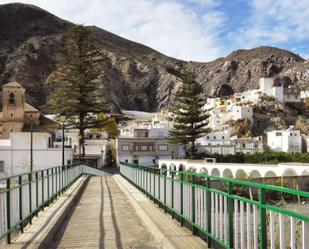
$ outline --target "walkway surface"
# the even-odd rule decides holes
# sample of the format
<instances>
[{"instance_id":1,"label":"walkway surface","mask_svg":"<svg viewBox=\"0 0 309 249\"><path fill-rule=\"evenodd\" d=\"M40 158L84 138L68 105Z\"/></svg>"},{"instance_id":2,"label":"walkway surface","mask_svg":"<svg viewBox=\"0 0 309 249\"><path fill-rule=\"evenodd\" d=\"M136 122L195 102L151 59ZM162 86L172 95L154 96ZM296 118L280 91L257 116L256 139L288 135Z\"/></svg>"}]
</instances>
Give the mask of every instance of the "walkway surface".
<instances>
[{"instance_id":1,"label":"walkway surface","mask_svg":"<svg viewBox=\"0 0 309 249\"><path fill-rule=\"evenodd\" d=\"M112 177L91 177L83 194L79 202L72 211L70 216L65 219L60 230L54 235L52 248L120 248L160 248L151 235L147 231L145 227L141 224L139 219L123 193L116 184Z\"/></svg>"}]
</instances>

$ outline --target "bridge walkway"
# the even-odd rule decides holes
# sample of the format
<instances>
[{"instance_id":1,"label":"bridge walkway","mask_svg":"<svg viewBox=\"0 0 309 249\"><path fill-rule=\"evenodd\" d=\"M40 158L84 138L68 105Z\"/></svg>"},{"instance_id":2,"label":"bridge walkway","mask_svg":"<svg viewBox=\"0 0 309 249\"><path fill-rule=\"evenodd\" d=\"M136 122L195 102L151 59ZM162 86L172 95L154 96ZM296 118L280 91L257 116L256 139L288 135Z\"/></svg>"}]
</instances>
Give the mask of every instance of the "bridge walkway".
<instances>
[{"instance_id":1,"label":"bridge walkway","mask_svg":"<svg viewBox=\"0 0 309 249\"><path fill-rule=\"evenodd\" d=\"M112 176L107 177L91 177L80 199L63 223L60 230L54 235L52 248L120 248L160 248L151 235L141 223L133 208L128 202L126 197L115 182Z\"/></svg>"}]
</instances>

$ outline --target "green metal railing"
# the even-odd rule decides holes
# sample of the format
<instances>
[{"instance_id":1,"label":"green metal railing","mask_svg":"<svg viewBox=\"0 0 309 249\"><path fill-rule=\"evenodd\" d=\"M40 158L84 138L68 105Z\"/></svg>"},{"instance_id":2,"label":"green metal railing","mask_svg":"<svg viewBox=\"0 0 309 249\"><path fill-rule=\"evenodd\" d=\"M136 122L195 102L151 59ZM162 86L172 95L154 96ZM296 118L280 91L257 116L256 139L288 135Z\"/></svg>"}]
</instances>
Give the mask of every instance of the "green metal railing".
<instances>
[{"instance_id":1,"label":"green metal railing","mask_svg":"<svg viewBox=\"0 0 309 249\"><path fill-rule=\"evenodd\" d=\"M193 234L206 235L209 249L215 244L225 248L240 248L244 249L257 248L263 249L268 248L300 248L307 249L309 244L309 234L308 229L309 213L306 207L299 203L309 201L309 193L286 188L262 184L230 178L225 178L203 174L150 167L120 162L120 174L142 191L161 207L171 213L172 217L177 217L182 225L186 223L191 226ZM291 205L277 206L282 202L283 196Z\"/></svg>"},{"instance_id":2,"label":"green metal railing","mask_svg":"<svg viewBox=\"0 0 309 249\"><path fill-rule=\"evenodd\" d=\"M71 165L61 166L23 174L8 177L0 178L0 182L2 189L0 186L0 240L7 236L7 242L11 243L11 233L19 228L22 233L24 228L27 223L31 224L34 216L38 216L38 213L51 203L81 176L85 174L92 175L109 175L109 173L93 167L83 164L75 164Z\"/></svg>"}]
</instances>

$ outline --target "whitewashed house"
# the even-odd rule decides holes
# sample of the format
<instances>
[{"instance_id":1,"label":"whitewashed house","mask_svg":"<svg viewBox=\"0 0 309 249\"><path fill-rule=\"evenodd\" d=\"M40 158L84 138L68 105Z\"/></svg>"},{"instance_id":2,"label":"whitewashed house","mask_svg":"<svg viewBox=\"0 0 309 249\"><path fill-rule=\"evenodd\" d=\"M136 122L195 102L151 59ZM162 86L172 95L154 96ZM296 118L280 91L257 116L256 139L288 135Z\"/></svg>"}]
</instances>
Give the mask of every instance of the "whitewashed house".
<instances>
[{"instance_id":1,"label":"whitewashed house","mask_svg":"<svg viewBox=\"0 0 309 249\"><path fill-rule=\"evenodd\" d=\"M251 154L264 151L263 141L262 137L248 138L241 138L231 137L230 130L226 128L226 130L219 132L212 132L207 134L201 138L200 137L197 141L198 152L204 152L208 154L234 155L238 153Z\"/></svg>"},{"instance_id":2,"label":"whitewashed house","mask_svg":"<svg viewBox=\"0 0 309 249\"><path fill-rule=\"evenodd\" d=\"M253 119L253 107L249 105L243 106L245 105L234 105L232 109L232 114L233 120L245 119L249 119L252 123Z\"/></svg>"},{"instance_id":3,"label":"whitewashed house","mask_svg":"<svg viewBox=\"0 0 309 249\"><path fill-rule=\"evenodd\" d=\"M260 153L264 152L264 147L262 135L258 137L250 138L238 138L232 141L235 145L235 151L236 155L238 153L249 154Z\"/></svg>"},{"instance_id":4,"label":"whitewashed house","mask_svg":"<svg viewBox=\"0 0 309 249\"><path fill-rule=\"evenodd\" d=\"M110 148L108 138L106 132L93 132L89 130L86 130L85 135L85 155L84 159L91 164L96 167L101 168L109 165L110 161L110 155L109 157ZM72 148L74 157L76 159L78 159L81 153L79 134L79 129L66 129L64 134L65 138L65 146ZM62 130L56 130L56 140L54 143L54 147L62 147Z\"/></svg>"},{"instance_id":5,"label":"whitewashed house","mask_svg":"<svg viewBox=\"0 0 309 249\"><path fill-rule=\"evenodd\" d=\"M161 113L147 113L135 111L125 111L126 114L134 113L134 115L129 115L131 120L121 122L118 127L119 131L119 135L116 140L117 156L117 160L118 166L120 161L138 164L151 165L158 164L158 160L177 158L183 153L181 147L177 145L169 143L168 139L169 129L172 128L172 123L169 118L169 115L164 115Z\"/></svg>"},{"instance_id":6,"label":"whitewashed house","mask_svg":"<svg viewBox=\"0 0 309 249\"><path fill-rule=\"evenodd\" d=\"M300 132L301 131L293 128L295 127L291 127L285 130L280 130L267 132L267 144L271 150L275 151L290 152L288 153L298 152L302 152L302 138Z\"/></svg>"},{"instance_id":7,"label":"whitewashed house","mask_svg":"<svg viewBox=\"0 0 309 249\"><path fill-rule=\"evenodd\" d=\"M10 135L10 139L0 139L0 176L7 176L19 174L26 173L30 171L30 154L31 140L29 132L12 132ZM62 148L54 148L52 144L52 137L49 133L33 132L33 170L39 170L58 166L62 165ZM71 163L73 158L72 152L72 148L65 148L65 155L64 160L66 164Z\"/></svg>"}]
</instances>

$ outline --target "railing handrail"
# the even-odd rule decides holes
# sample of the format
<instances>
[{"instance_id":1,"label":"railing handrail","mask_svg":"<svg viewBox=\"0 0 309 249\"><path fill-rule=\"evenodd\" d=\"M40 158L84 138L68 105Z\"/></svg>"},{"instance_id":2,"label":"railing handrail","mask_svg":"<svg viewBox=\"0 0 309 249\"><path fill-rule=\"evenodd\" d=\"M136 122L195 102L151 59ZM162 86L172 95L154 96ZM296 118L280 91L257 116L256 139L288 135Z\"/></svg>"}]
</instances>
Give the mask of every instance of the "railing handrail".
<instances>
[{"instance_id":1,"label":"railing handrail","mask_svg":"<svg viewBox=\"0 0 309 249\"><path fill-rule=\"evenodd\" d=\"M27 172L15 175L10 176L0 177L0 181L4 181L4 180L16 178L20 176L26 176L30 174L32 174L44 172L48 170L50 170L63 167L71 167L76 166L83 165L102 171L106 172L105 171L99 168L97 168L93 166L83 162L78 162L70 164L69 164L57 166L52 167L38 170L35 170L31 172Z\"/></svg>"},{"instance_id":2,"label":"railing handrail","mask_svg":"<svg viewBox=\"0 0 309 249\"><path fill-rule=\"evenodd\" d=\"M260 189L271 190L299 196L306 198L309 198L309 192L302 191L288 188L271 185L264 184L251 182L247 181L243 181L238 179L232 178L228 178L210 175L203 173L198 173L190 171L183 171L167 169L164 169L156 167L140 165L129 163L124 162L120 162L120 164L132 167L137 167L146 169L161 170L162 172L166 172L182 174L199 177L208 178L210 179L222 181L227 183L231 183L238 184L250 187L254 187ZM171 177L167 177L169 176L163 174L163 177L169 178L173 178ZM187 183L191 184L190 182Z\"/></svg>"}]
</instances>

